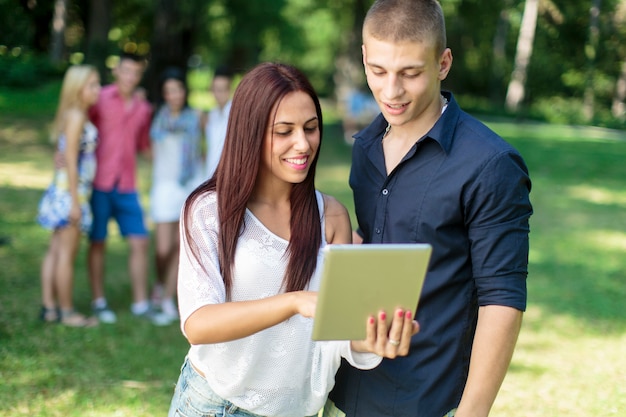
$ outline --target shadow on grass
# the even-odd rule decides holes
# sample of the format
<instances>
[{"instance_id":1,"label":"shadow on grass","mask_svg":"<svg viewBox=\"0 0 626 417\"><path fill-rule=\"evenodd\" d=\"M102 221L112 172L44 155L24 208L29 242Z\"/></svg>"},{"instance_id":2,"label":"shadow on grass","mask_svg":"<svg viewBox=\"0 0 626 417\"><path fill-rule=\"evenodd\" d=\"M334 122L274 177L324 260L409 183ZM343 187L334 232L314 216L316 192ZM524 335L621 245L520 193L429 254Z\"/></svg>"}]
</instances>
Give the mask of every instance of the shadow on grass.
<instances>
[{"instance_id":1,"label":"shadow on grass","mask_svg":"<svg viewBox=\"0 0 626 417\"><path fill-rule=\"evenodd\" d=\"M533 183L531 198L535 211L531 219L531 253L529 269L529 304L539 305L546 314L566 314L585 322L589 331L621 333L626 329L626 317L623 313L623 304L626 297L626 190L626 142L614 139L585 141L546 137L540 140L511 135L510 140L522 153L528 165Z\"/></svg>"}]
</instances>

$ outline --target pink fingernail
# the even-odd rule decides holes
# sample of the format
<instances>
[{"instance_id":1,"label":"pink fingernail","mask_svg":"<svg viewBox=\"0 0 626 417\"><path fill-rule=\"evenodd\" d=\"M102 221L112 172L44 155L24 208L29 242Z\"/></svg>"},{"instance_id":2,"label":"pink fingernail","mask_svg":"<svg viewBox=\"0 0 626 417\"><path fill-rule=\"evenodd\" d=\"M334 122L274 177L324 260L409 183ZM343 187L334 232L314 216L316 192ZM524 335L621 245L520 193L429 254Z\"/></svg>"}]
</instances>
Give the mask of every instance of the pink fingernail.
<instances>
[{"instance_id":1,"label":"pink fingernail","mask_svg":"<svg viewBox=\"0 0 626 417\"><path fill-rule=\"evenodd\" d=\"M380 320L386 320L386 314L385 312L381 312L380 315Z\"/></svg>"},{"instance_id":2,"label":"pink fingernail","mask_svg":"<svg viewBox=\"0 0 626 417\"><path fill-rule=\"evenodd\" d=\"M407 311L405 315L406 319L411 319L412 317L412 313L409 311Z\"/></svg>"},{"instance_id":3,"label":"pink fingernail","mask_svg":"<svg viewBox=\"0 0 626 417\"><path fill-rule=\"evenodd\" d=\"M399 318L403 317L403 312L402 310L398 310L398 317L401 317Z\"/></svg>"},{"instance_id":4,"label":"pink fingernail","mask_svg":"<svg viewBox=\"0 0 626 417\"><path fill-rule=\"evenodd\" d=\"M370 317L368 321L369 321L369 324L374 324L375 320L374 317Z\"/></svg>"}]
</instances>

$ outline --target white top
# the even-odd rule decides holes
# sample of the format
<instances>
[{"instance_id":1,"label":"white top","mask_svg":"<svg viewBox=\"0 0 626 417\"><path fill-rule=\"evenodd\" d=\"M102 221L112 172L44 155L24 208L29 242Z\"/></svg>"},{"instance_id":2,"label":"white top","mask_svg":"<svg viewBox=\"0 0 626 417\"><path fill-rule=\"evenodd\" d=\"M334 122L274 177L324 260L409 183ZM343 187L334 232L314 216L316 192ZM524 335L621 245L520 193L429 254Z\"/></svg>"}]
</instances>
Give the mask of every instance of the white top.
<instances>
[{"instance_id":1,"label":"white top","mask_svg":"<svg viewBox=\"0 0 626 417\"><path fill-rule=\"evenodd\" d=\"M153 221L158 223L179 221L181 209L187 197L204 180L202 163L197 163L197 167L193 171L195 175L184 184L180 184L182 155L183 133L167 132L160 140L152 142L153 155L152 184L150 192L150 213Z\"/></svg>"},{"instance_id":2,"label":"white top","mask_svg":"<svg viewBox=\"0 0 626 417\"><path fill-rule=\"evenodd\" d=\"M375 354L351 352L349 341L314 342L311 338L313 320L296 314L286 321L245 338L223 343L191 346L188 355L193 365L203 373L212 390L221 397L250 412L266 416L289 417L314 415L320 410L334 384L334 377L342 356L354 366L363 369L375 368L383 359ZM195 201L191 211L191 224L187 225L199 249L201 261L208 273L196 262L183 233L179 269L178 292L182 331L186 321L193 312L204 305L225 302L225 290L219 269L217 244L218 234L217 203L215 192ZM288 242L272 233L248 210L245 215L243 232L237 244L232 292L233 301L260 299L283 292L281 287L288 260L285 254ZM318 290L322 258L321 251L318 255L318 268L309 285L310 290ZM322 218L322 232L324 230L322 193L316 192Z\"/></svg>"},{"instance_id":3,"label":"white top","mask_svg":"<svg viewBox=\"0 0 626 417\"><path fill-rule=\"evenodd\" d=\"M206 143L207 147L206 154L206 178L211 178L218 164L224 144L227 129L228 119L232 102L228 101L224 108L220 110L219 106L213 109L209 112L208 119L205 128Z\"/></svg>"},{"instance_id":4,"label":"white top","mask_svg":"<svg viewBox=\"0 0 626 417\"><path fill-rule=\"evenodd\" d=\"M171 182L178 183L181 173L182 136L186 133L167 132L161 140L157 141L152 141L153 152L152 171L152 179L153 183L166 182Z\"/></svg>"}]
</instances>

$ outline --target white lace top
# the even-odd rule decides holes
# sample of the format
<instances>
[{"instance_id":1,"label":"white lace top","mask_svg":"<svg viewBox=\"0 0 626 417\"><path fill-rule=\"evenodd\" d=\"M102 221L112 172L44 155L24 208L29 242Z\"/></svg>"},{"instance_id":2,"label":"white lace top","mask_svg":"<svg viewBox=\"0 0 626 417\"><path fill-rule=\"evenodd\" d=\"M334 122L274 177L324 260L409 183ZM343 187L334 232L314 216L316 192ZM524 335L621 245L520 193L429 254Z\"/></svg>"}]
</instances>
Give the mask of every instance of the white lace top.
<instances>
[{"instance_id":1,"label":"white lace top","mask_svg":"<svg viewBox=\"0 0 626 417\"><path fill-rule=\"evenodd\" d=\"M203 373L213 391L234 404L253 413L265 416L308 416L316 414L324 404L328 393L334 385L334 377L342 356L357 368L370 369L378 365L382 358L373 354L352 352L348 341L315 342L311 340L312 320L296 315L284 322L245 338L223 343L191 346L188 355L193 365ZM181 238L181 251L179 271L178 291L182 330L187 319L194 311L205 305L225 302L225 291L218 263L217 249L218 229L216 194L211 193L196 201L192 209L191 224L186 225L199 249L201 260L208 274L199 265L192 254L183 234ZM288 260L285 254L288 242L270 231L248 210L245 215L243 232L237 245L232 292L232 301L252 300L271 296L283 291L281 287ZM317 290L319 286L319 274L315 272L308 289ZM322 232L324 230L322 193L316 192L322 218ZM318 257L318 272L323 259L320 253Z\"/></svg>"}]
</instances>

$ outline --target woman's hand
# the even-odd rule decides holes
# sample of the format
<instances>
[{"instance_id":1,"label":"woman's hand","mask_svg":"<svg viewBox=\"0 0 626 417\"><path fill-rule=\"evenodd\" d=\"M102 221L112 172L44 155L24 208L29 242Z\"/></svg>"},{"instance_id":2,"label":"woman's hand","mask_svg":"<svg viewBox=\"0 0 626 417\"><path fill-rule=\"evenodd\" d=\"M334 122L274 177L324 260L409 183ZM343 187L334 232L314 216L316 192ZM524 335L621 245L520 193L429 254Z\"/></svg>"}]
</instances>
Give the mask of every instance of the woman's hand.
<instances>
[{"instance_id":1,"label":"woman's hand","mask_svg":"<svg viewBox=\"0 0 626 417\"><path fill-rule=\"evenodd\" d=\"M296 313L308 318L314 318L316 309L317 297L318 293L311 291L297 291L292 293L296 297L294 301L295 313Z\"/></svg>"},{"instance_id":2,"label":"woman's hand","mask_svg":"<svg viewBox=\"0 0 626 417\"><path fill-rule=\"evenodd\" d=\"M55 151L53 158L54 166L55 170L60 170L66 168L66 161L64 153L60 151Z\"/></svg>"},{"instance_id":3,"label":"woman's hand","mask_svg":"<svg viewBox=\"0 0 626 417\"><path fill-rule=\"evenodd\" d=\"M74 225L78 225L81 219L81 209L78 203L73 203L71 206L69 214L69 218L70 224Z\"/></svg>"},{"instance_id":4,"label":"woman's hand","mask_svg":"<svg viewBox=\"0 0 626 417\"><path fill-rule=\"evenodd\" d=\"M367 328L366 339L361 341L351 341L351 347L353 351L362 352L371 352L380 356L393 359L398 356L406 356L409 352L411 337L419 332L419 324L414 320L410 311L406 311L402 309L396 309L389 328L385 311L379 312L377 319L372 316L368 319Z\"/></svg>"}]
</instances>

